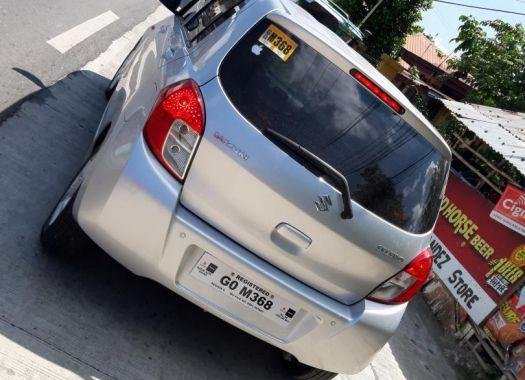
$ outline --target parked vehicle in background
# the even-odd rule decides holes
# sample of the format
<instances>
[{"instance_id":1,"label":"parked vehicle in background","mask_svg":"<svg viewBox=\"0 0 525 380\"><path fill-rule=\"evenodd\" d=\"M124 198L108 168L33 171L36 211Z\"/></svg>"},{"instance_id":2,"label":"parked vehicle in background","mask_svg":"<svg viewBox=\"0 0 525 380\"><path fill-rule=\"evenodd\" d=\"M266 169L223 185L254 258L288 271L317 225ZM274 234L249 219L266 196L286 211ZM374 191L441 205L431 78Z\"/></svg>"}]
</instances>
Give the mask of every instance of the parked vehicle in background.
<instances>
[{"instance_id":1,"label":"parked vehicle in background","mask_svg":"<svg viewBox=\"0 0 525 380\"><path fill-rule=\"evenodd\" d=\"M349 15L339 6L334 2L330 0L295 0L298 4L320 22L341 37L348 44L355 42L363 42L364 36L360 29L350 21Z\"/></svg>"},{"instance_id":2,"label":"parked vehicle in background","mask_svg":"<svg viewBox=\"0 0 525 380\"><path fill-rule=\"evenodd\" d=\"M49 252L72 254L84 233L132 272L156 281L231 324L285 351L295 378L328 379L336 373L355 373L363 369L394 333L410 300L426 280L433 263L428 245L444 191L451 155L446 143L409 101L345 42L292 1L264 0L216 0L174 9L176 15L149 29L119 70L108 92L112 95L98 130L90 157L42 228L42 242Z\"/></svg>"}]
</instances>

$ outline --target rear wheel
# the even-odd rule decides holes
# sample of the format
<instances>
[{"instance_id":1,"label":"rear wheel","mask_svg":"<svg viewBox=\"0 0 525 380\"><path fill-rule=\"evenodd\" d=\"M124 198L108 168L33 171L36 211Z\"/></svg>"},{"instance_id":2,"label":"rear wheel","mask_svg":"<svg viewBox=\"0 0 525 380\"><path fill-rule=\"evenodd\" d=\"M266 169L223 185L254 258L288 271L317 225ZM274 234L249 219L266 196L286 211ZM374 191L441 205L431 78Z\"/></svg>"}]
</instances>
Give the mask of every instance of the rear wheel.
<instances>
[{"instance_id":1,"label":"rear wheel","mask_svg":"<svg viewBox=\"0 0 525 380\"><path fill-rule=\"evenodd\" d=\"M60 199L48 218L43 225L41 230L40 239L45 251L51 254L63 256L74 256L90 247L92 244L90 240L73 218L73 204L83 179L84 168L77 175Z\"/></svg>"},{"instance_id":2,"label":"rear wheel","mask_svg":"<svg viewBox=\"0 0 525 380\"><path fill-rule=\"evenodd\" d=\"M309 366L301 363L294 357L288 353L284 353L283 356L286 367L288 372L293 379L300 380L328 380L332 379L337 376L337 374Z\"/></svg>"}]
</instances>

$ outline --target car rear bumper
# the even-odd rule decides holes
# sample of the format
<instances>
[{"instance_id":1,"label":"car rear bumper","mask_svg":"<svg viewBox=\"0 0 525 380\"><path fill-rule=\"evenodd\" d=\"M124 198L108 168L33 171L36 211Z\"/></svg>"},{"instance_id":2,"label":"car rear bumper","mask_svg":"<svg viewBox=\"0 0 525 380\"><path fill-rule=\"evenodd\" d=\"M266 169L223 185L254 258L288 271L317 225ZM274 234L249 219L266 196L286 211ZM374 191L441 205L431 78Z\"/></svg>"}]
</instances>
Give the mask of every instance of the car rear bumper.
<instances>
[{"instance_id":1,"label":"car rear bumper","mask_svg":"<svg viewBox=\"0 0 525 380\"><path fill-rule=\"evenodd\" d=\"M153 279L227 322L293 355L302 363L337 373L356 373L364 368L395 331L407 305L388 306L364 300L349 306L336 301L307 286L274 267L237 244L179 204L181 185L168 175L152 156L140 136L137 142L125 152L110 143L101 150L87 172L86 179L77 197L74 210L77 220L85 232L110 255L136 274ZM261 287L268 290L297 309L297 313L289 324L277 323L194 276L192 272L205 253Z\"/></svg>"}]
</instances>

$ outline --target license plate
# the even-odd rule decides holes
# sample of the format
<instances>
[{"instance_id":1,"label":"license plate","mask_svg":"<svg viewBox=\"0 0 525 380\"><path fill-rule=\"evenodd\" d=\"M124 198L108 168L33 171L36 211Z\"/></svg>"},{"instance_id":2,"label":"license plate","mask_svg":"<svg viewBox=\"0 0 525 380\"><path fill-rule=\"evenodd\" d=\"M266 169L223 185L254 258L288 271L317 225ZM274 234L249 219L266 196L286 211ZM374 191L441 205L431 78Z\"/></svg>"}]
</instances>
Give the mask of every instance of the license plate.
<instances>
[{"instance_id":1,"label":"license plate","mask_svg":"<svg viewBox=\"0 0 525 380\"><path fill-rule=\"evenodd\" d=\"M291 57L297 47L297 43L290 38L284 32L274 25L270 25L267 29L261 36L259 39L259 41L268 48L285 62Z\"/></svg>"},{"instance_id":2,"label":"license plate","mask_svg":"<svg viewBox=\"0 0 525 380\"><path fill-rule=\"evenodd\" d=\"M287 327L292 322L298 311L296 307L281 297L275 294L266 288L249 279L245 276L234 269L223 263L210 254L205 253L191 272L192 276L209 285L218 291L231 298L253 311L265 317L283 327Z\"/></svg>"}]
</instances>

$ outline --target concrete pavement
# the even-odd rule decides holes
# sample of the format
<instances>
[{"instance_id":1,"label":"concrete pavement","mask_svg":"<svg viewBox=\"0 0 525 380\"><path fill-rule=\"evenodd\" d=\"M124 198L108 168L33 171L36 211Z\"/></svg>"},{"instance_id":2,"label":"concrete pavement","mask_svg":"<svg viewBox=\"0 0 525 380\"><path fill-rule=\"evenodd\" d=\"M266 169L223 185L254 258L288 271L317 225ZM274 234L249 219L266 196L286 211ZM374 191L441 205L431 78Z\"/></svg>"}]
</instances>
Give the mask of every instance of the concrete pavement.
<instances>
[{"instance_id":1,"label":"concrete pavement","mask_svg":"<svg viewBox=\"0 0 525 380\"><path fill-rule=\"evenodd\" d=\"M24 99L0 127L0 379L68 379L117 379L122 380L177 379L287 379L279 359L280 353L275 349L217 319L158 285L133 275L99 251L88 252L76 261L61 260L44 254L38 240L39 228L68 182L79 167L105 105L103 92L111 74L140 31L136 30L123 40L103 42L110 49L95 60L84 66L85 62L65 63L64 67L75 66L70 74ZM337 379L418 380L456 379L456 373L444 356L434 322L423 304L417 302L411 305L398 333L363 373L353 376L341 376ZM45 87L46 79L30 72Z\"/></svg>"},{"instance_id":2,"label":"concrete pavement","mask_svg":"<svg viewBox=\"0 0 525 380\"><path fill-rule=\"evenodd\" d=\"M399 328L389 342L378 354L371 363L362 373L352 376L341 376L336 380L433 380L474 379L455 365L446 357L454 355L455 346L452 338L443 336L441 330L422 298L418 297L411 302Z\"/></svg>"},{"instance_id":3,"label":"concrete pavement","mask_svg":"<svg viewBox=\"0 0 525 380\"><path fill-rule=\"evenodd\" d=\"M0 79L0 112L27 95L40 89L51 85L69 73L79 69L87 62L97 57L102 51L106 50L109 44L144 19L146 15L152 13L159 5L158 0L93 0L72 2L68 0L36 1L0 0ZM109 11L113 12L119 19L75 46L63 54L46 42L52 38L88 20ZM7 115L0 114L0 120Z\"/></svg>"}]
</instances>

